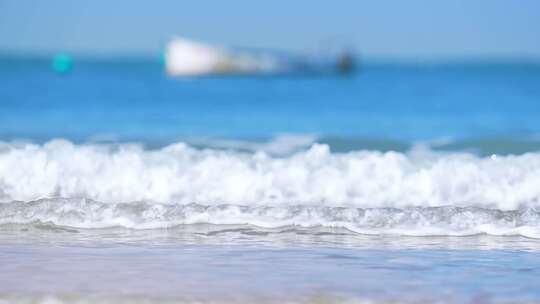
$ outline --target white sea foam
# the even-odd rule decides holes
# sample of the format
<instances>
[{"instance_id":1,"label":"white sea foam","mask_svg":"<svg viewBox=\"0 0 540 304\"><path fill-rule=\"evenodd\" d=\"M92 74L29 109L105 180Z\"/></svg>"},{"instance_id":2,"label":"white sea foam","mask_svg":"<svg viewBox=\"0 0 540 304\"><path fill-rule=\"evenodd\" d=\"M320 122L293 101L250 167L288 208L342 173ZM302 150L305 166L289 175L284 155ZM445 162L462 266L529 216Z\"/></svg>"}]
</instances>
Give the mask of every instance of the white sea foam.
<instances>
[{"instance_id":1,"label":"white sea foam","mask_svg":"<svg viewBox=\"0 0 540 304\"><path fill-rule=\"evenodd\" d=\"M242 152L207 149L199 150L182 143L178 143L156 150L147 150L137 145L76 145L64 140L54 140L42 145L24 143L16 144L0 143L0 201L7 202L14 200L28 201L49 197L87 198L106 203L142 201L185 204L196 203L209 205L232 204L267 206L284 206L295 204L316 206L375 207L442 206L446 205L469 206L507 210L540 206L540 153L530 153L517 156L501 156L481 157L465 153L437 153L421 148L408 153L365 151L356 151L345 153L331 153L326 145L315 144L305 151L282 157L272 156L264 152Z\"/></svg>"},{"instance_id":2,"label":"white sea foam","mask_svg":"<svg viewBox=\"0 0 540 304\"><path fill-rule=\"evenodd\" d=\"M400 209L394 208L351 208L296 205L288 206L243 206L239 205L163 204L142 202L122 203L102 203L85 199L43 199L38 201L5 203L0 205L0 224L31 224L37 222L80 228L98 228L121 227L139 229L169 228L181 225L197 224L236 225L251 225L264 228L271 228L295 226L308 228L315 227L328 227L343 228L363 234L381 234L418 236L441 235L461 236L481 234L498 235L519 235L540 239L540 212L532 208L518 211L505 211L486 209L475 207L413 207Z\"/></svg>"}]
</instances>

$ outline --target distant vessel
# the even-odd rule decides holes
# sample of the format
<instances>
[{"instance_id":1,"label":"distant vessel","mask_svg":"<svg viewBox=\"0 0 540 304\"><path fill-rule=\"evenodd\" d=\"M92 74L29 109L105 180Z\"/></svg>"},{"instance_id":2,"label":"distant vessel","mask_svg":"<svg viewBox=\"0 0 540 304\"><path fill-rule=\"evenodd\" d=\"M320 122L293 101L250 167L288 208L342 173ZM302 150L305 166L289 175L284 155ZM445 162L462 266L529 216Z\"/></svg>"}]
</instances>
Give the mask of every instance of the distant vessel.
<instances>
[{"instance_id":1,"label":"distant vessel","mask_svg":"<svg viewBox=\"0 0 540 304\"><path fill-rule=\"evenodd\" d=\"M348 73L354 70L355 65L353 55L345 53L331 59L323 58L311 58L266 51L259 51L244 49L230 49L206 44L183 38L174 38L168 43L165 54L165 65L167 73L172 76L194 76L240 74L276 74L299 73L326 73L331 72Z\"/></svg>"}]
</instances>

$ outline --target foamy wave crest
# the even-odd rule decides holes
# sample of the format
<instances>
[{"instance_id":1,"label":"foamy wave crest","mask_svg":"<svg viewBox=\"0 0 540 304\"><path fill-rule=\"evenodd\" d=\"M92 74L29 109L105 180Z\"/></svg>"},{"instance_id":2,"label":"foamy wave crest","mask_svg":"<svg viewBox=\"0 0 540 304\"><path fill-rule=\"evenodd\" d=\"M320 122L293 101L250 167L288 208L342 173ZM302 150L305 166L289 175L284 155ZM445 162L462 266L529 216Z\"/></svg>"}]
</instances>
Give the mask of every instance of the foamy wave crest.
<instances>
[{"instance_id":1,"label":"foamy wave crest","mask_svg":"<svg viewBox=\"0 0 540 304\"><path fill-rule=\"evenodd\" d=\"M355 151L344 153L332 153L326 145L315 144L307 149L288 156L275 157L263 151L245 152L210 149L198 149L179 143L155 150L148 150L139 145L126 144L106 145L78 145L62 140L55 140L41 145L4 143L0 144L0 201L7 202L15 200L29 201L50 197L85 198L107 203L143 201L180 204L198 203L207 205L234 204L253 206L287 206L292 204L370 208L455 205L510 210L540 206L540 152L520 155L481 157L466 153L438 153L421 149L407 153L367 151Z\"/></svg>"},{"instance_id":2,"label":"foamy wave crest","mask_svg":"<svg viewBox=\"0 0 540 304\"><path fill-rule=\"evenodd\" d=\"M189 144L206 148L222 149L226 149L249 152L263 152L270 155L281 156L287 155L304 150L314 144L317 139L316 135L305 135L283 134L277 136L266 142L257 142L246 140L230 139L208 138L192 138L187 141Z\"/></svg>"},{"instance_id":3,"label":"foamy wave crest","mask_svg":"<svg viewBox=\"0 0 540 304\"><path fill-rule=\"evenodd\" d=\"M43 199L38 201L5 203L0 205L0 224L29 224L38 222L78 228L97 228L120 227L139 229L170 228L180 225L198 224L235 225L251 225L264 228L272 228L293 226L309 228L314 227L328 227L343 228L363 234L389 234L418 236L439 235L459 236L480 234L499 235L519 235L536 238L540 238L540 212L532 208L518 211L503 211L472 207L413 207L400 209L394 208L351 208L295 205L291 206L260 206L218 205L212 206L197 204L163 204L142 202L122 203L102 203L85 199Z\"/></svg>"}]
</instances>

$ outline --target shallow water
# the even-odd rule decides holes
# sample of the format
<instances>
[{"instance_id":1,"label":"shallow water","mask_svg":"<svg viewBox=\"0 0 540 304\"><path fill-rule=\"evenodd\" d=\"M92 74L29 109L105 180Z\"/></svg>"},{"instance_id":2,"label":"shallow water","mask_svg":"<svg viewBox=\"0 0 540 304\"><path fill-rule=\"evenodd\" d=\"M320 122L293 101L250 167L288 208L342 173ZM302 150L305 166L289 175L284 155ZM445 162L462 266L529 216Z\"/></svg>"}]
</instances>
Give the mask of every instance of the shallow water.
<instances>
[{"instance_id":1,"label":"shallow water","mask_svg":"<svg viewBox=\"0 0 540 304\"><path fill-rule=\"evenodd\" d=\"M135 299L159 302L163 301L244 302L259 301L276 302L354 302L369 301L394 303L478 303L533 302L539 300L540 245L537 241L521 237L472 236L468 237L423 237L367 236L337 229L304 229L293 227L267 230L246 226L197 225L164 230L145 230L137 231L122 229L92 230L69 229L47 225L16 225L1 227L0 266L0 281L4 297L21 300L40 300L41 295L52 294L58 299L96 301L105 301ZM13 295L27 295L18 299Z\"/></svg>"}]
</instances>

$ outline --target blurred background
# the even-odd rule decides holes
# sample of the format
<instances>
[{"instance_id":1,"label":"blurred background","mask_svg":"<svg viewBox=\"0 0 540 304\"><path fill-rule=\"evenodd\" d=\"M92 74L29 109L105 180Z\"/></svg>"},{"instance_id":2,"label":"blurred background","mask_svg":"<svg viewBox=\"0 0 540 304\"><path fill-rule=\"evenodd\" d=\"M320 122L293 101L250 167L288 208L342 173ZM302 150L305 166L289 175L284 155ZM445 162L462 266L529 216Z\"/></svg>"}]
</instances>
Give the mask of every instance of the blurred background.
<instances>
[{"instance_id":1,"label":"blurred background","mask_svg":"<svg viewBox=\"0 0 540 304\"><path fill-rule=\"evenodd\" d=\"M137 141L154 148L181 140L201 147L248 148L277 140L289 147L301 146L316 141L328 143L335 152L355 149L406 150L422 142L435 149L470 150L483 154L520 152L540 149L540 2L532 0L517 1L489 0L467 1L338 1L334 2L288 1L255 2L251 1L138 1L0 0L0 141L24 140L42 142L61 137L76 142ZM177 36L204 48L190 48L195 57L207 52L219 57L219 72L194 75L177 75L171 72L172 61L196 62L182 57L184 53L169 49ZM262 61L284 67L277 73L265 73ZM340 71L345 61L347 73Z\"/></svg>"}]
</instances>

